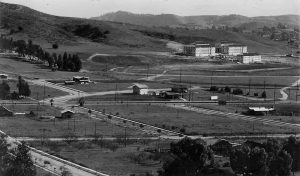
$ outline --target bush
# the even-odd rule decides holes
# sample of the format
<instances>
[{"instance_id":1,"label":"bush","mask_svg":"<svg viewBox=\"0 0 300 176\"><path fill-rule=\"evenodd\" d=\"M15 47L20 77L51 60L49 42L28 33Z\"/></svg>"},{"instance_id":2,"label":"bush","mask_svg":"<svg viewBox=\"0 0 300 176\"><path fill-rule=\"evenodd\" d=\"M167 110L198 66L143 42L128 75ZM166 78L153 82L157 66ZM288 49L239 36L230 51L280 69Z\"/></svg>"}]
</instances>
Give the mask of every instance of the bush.
<instances>
[{"instance_id":1,"label":"bush","mask_svg":"<svg viewBox=\"0 0 300 176\"><path fill-rule=\"evenodd\" d=\"M227 86L224 88L225 93L226 92L231 92L231 88Z\"/></svg>"},{"instance_id":2,"label":"bush","mask_svg":"<svg viewBox=\"0 0 300 176\"><path fill-rule=\"evenodd\" d=\"M181 128L180 131L181 133L185 133L186 131L186 129L185 128Z\"/></svg>"},{"instance_id":3,"label":"bush","mask_svg":"<svg viewBox=\"0 0 300 176\"><path fill-rule=\"evenodd\" d=\"M53 50L54 49L58 49L59 45L58 47L58 43L57 45L56 43L52 45Z\"/></svg>"},{"instance_id":4,"label":"bush","mask_svg":"<svg viewBox=\"0 0 300 176\"><path fill-rule=\"evenodd\" d=\"M224 100L219 100L218 103L220 105L226 105L228 103Z\"/></svg>"},{"instance_id":5,"label":"bush","mask_svg":"<svg viewBox=\"0 0 300 176\"><path fill-rule=\"evenodd\" d=\"M107 119L112 119L112 116L110 115L106 116L109 118Z\"/></svg>"},{"instance_id":6,"label":"bush","mask_svg":"<svg viewBox=\"0 0 300 176\"><path fill-rule=\"evenodd\" d=\"M243 93L242 89L238 88L236 89L234 89L232 93L236 95L242 95Z\"/></svg>"},{"instance_id":7,"label":"bush","mask_svg":"<svg viewBox=\"0 0 300 176\"><path fill-rule=\"evenodd\" d=\"M210 91L218 91L218 87L216 86L211 86L210 89Z\"/></svg>"},{"instance_id":8,"label":"bush","mask_svg":"<svg viewBox=\"0 0 300 176\"><path fill-rule=\"evenodd\" d=\"M264 90L261 95L262 98L266 98L267 96L266 97L266 92Z\"/></svg>"},{"instance_id":9,"label":"bush","mask_svg":"<svg viewBox=\"0 0 300 176\"><path fill-rule=\"evenodd\" d=\"M142 124L139 125L141 129L142 128L145 126Z\"/></svg>"}]
</instances>

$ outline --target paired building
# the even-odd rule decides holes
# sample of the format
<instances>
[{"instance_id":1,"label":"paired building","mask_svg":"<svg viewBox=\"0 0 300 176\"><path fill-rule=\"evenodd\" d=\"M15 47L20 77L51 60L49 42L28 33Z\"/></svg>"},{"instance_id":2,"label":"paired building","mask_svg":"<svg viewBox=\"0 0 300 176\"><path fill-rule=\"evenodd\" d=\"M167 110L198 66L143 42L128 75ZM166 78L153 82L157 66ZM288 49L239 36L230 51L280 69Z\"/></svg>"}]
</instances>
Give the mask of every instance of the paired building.
<instances>
[{"instance_id":1,"label":"paired building","mask_svg":"<svg viewBox=\"0 0 300 176\"><path fill-rule=\"evenodd\" d=\"M236 60L238 62L246 64L255 63L261 63L261 55L260 55L256 53L248 53L248 49L247 46L240 44L233 43L227 42L219 42L214 45L202 43L194 43L190 45L185 45L183 49L183 54L187 56L202 57L209 57L219 55L226 57L230 57L232 60Z\"/></svg>"},{"instance_id":2,"label":"paired building","mask_svg":"<svg viewBox=\"0 0 300 176\"><path fill-rule=\"evenodd\" d=\"M221 42L214 45L214 46L210 44L200 43L194 43L190 45L185 45L183 49L183 54L188 56L203 57L210 56L214 56L220 54L232 56L235 56L240 55L244 53L247 53L247 46L239 44L225 42Z\"/></svg>"}]
</instances>

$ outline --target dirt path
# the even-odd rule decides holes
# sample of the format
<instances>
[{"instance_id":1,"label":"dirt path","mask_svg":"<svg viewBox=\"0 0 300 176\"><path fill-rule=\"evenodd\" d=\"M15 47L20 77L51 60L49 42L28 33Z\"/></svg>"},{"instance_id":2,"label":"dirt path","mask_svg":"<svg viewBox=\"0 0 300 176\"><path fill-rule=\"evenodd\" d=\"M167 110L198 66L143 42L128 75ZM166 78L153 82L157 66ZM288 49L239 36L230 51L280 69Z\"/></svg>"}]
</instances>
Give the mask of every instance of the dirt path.
<instances>
[{"instance_id":1,"label":"dirt path","mask_svg":"<svg viewBox=\"0 0 300 176\"><path fill-rule=\"evenodd\" d=\"M294 87L300 84L300 79L298 80L291 85L286 87L281 88L280 91L280 92L282 96L283 97L279 98L281 101L287 101L288 99L288 95L285 91L290 88Z\"/></svg>"}]
</instances>

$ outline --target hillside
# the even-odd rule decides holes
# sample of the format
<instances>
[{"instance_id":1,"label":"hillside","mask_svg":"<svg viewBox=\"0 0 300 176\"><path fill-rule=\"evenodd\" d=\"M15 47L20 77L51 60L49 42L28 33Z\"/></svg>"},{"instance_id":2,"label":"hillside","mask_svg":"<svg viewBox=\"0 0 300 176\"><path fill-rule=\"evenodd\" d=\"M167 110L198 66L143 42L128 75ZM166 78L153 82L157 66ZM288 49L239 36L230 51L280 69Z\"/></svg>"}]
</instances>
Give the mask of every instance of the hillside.
<instances>
[{"instance_id":1,"label":"hillside","mask_svg":"<svg viewBox=\"0 0 300 176\"><path fill-rule=\"evenodd\" d=\"M128 27L121 24L109 22L98 21L86 19L54 16L39 12L24 6L4 3L0 2L0 31L1 35L18 39L31 39L41 44L46 43L50 44L55 43L67 45L72 45L80 43L92 42L97 44L121 47L131 47L144 48L142 47L160 48L164 47L164 43L157 39L146 36L138 32L128 29Z\"/></svg>"},{"instance_id":2,"label":"hillside","mask_svg":"<svg viewBox=\"0 0 300 176\"><path fill-rule=\"evenodd\" d=\"M271 40L253 37L230 31L203 29L201 30L179 29L167 27L151 27L118 22L100 21L91 19L87 19L64 17L55 16L36 11L25 6L3 3L0 2L0 34L3 36L26 40L30 39L44 47L47 50L51 50L52 43L58 43L60 47L54 52L75 52L83 57L87 57L94 53L121 53L149 51L169 51L165 45L170 41L174 41L186 44L197 41L201 41L214 44L213 43L224 40L240 43L247 45L250 52L254 52L271 53L271 52L282 53L286 53L285 43L271 41ZM160 15L161 24L171 24L187 22L190 23L194 20L199 22L204 21L208 23L221 21L235 25L240 21L245 21L249 18L241 16L235 16L236 20L232 20L230 16L221 18L217 16L187 17L183 18L178 16L168 15ZM155 22L155 18L151 15L146 15ZM264 21L263 17L261 20Z\"/></svg>"},{"instance_id":3,"label":"hillside","mask_svg":"<svg viewBox=\"0 0 300 176\"><path fill-rule=\"evenodd\" d=\"M203 28L212 26L213 25L225 25L231 27L238 27L242 25L255 23L259 24L260 27L264 25L269 26L273 26L279 23L287 24L291 26L298 26L299 28L300 22L300 15L290 15L272 16L250 17L243 16L239 15L227 15L221 16L213 15L191 16L180 16L169 14L154 15L146 14L137 14L121 11L113 13L108 13L98 17L94 17L91 19L106 21L111 21L118 22L127 23L145 26L161 26L184 25L189 25L189 24L202 26Z\"/></svg>"}]
</instances>

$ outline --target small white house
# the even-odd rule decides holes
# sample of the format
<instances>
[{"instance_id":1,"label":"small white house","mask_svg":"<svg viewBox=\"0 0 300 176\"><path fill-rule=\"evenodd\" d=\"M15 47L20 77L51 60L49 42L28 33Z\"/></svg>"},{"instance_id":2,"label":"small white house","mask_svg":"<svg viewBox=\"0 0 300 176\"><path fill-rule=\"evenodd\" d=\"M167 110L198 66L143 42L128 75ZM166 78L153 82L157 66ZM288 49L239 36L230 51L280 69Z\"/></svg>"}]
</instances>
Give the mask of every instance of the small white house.
<instances>
[{"instance_id":1,"label":"small white house","mask_svg":"<svg viewBox=\"0 0 300 176\"><path fill-rule=\"evenodd\" d=\"M133 91L133 94L138 95L148 95L148 86L143 84L135 83L134 83L132 87Z\"/></svg>"},{"instance_id":2,"label":"small white house","mask_svg":"<svg viewBox=\"0 0 300 176\"><path fill-rule=\"evenodd\" d=\"M218 96L211 96L211 98L209 99L214 100L218 100Z\"/></svg>"}]
</instances>

